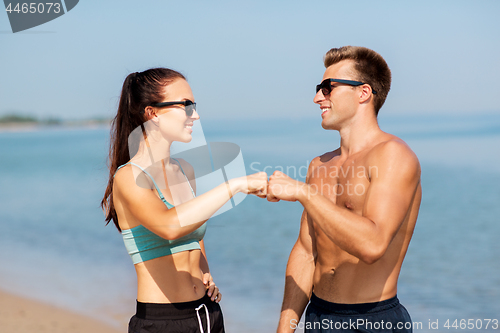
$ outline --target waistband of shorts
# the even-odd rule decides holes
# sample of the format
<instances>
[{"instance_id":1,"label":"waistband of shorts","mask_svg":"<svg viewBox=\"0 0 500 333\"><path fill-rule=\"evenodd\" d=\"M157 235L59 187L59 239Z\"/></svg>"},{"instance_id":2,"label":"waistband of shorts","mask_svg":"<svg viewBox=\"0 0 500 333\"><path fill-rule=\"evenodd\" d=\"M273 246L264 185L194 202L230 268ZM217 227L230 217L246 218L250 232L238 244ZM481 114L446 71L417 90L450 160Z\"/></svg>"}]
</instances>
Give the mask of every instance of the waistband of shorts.
<instances>
[{"instance_id":1,"label":"waistband of shorts","mask_svg":"<svg viewBox=\"0 0 500 333\"><path fill-rule=\"evenodd\" d=\"M377 302L367 303L359 303L351 304L335 303L324 300L318 297L313 293L310 300L311 304L316 307L322 308L322 309L335 314L344 315L350 315L367 314L376 313L388 310L396 307L400 304L397 295L389 299Z\"/></svg>"},{"instance_id":2,"label":"waistband of shorts","mask_svg":"<svg viewBox=\"0 0 500 333\"><path fill-rule=\"evenodd\" d=\"M173 303L145 303L137 301L136 316L141 319L152 320L160 320L183 319L194 317L196 317L196 308L203 304L208 304L212 302L206 293L205 296L197 300L185 302ZM201 313L205 313L204 309Z\"/></svg>"}]
</instances>

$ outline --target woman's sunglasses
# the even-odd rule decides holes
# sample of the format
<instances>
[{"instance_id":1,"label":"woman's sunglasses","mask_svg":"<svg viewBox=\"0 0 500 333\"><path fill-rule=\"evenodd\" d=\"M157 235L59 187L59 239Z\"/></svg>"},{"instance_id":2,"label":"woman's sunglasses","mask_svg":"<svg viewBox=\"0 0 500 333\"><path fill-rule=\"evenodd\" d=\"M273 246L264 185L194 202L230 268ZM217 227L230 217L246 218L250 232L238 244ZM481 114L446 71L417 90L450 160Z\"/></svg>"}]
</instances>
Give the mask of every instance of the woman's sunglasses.
<instances>
[{"instance_id":1,"label":"woman's sunglasses","mask_svg":"<svg viewBox=\"0 0 500 333\"><path fill-rule=\"evenodd\" d=\"M163 107L177 105L184 105L185 107L184 109L186 114L188 117L192 116L193 112L196 111L196 103L189 100L185 100L187 101L177 101L167 102L155 103L150 106L157 107Z\"/></svg>"},{"instance_id":2,"label":"woman's sunglasses","mask_svg":"<svg viewBox=\"0 0 500 333\"><path fill-rule=\"evenodd\" d=\"M330 83L335 82L349 85L354 86L359 86L365 84L365 83L358 81L339 79L325 79L320 84L316 86L316 94L321 89L323 95L325 96L329 95L334 87ZM378 93L374 90L372 90L372 93L374 94Z\"/></svg>"}]
</instances>

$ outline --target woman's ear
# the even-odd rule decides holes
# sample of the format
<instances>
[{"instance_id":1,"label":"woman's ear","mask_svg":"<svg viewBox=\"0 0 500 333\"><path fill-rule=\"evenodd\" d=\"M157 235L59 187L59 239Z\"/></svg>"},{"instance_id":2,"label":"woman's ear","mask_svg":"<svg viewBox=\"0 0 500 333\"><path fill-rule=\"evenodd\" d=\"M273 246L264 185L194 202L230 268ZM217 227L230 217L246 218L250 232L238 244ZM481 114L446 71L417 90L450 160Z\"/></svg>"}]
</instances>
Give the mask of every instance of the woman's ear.
<instances>
[{"instance_id":1,"label":"woman's ear","mask_svg":"<svg viewBox=\"0 0 500 333\"><path fill-rule=\"evenodd\" d=\"M145 109L145 116L147 120L151 120L152 119L156 116L156 112L154 108L150 106L147 106Z\"/></svg>"}]
</instances>

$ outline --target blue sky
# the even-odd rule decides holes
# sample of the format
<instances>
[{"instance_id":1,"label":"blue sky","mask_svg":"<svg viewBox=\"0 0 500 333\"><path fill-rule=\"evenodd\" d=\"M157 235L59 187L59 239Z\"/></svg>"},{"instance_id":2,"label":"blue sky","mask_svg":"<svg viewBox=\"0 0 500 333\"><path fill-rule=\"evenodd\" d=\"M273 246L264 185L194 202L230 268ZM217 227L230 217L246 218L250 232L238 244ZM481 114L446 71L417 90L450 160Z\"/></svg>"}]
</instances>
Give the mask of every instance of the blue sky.
<instances>
[{"instance_id":1,"label":"blue sky","mask_svg":"<svg viewBox=\"0 0 500 333\"><path fill-rule=\"evenodd\" d=\"M111 117L115 111L122 83L128 73L158 66L171 67L185 74L192 87L201 115L210 119L244 119L317 118L321 112L312 102L315 85L320 82L323 72L322 57L329 48L347 45L361 45L374 49L386 59L393 73L392 88L387 101L381 112L388 114L473 114L498 111L497 95L500 90L500 19L500 1L318 1L306 3L302 1L131 1L82 1L72 11L50 22L23 32L12 34L6 13L0 13L0 114L16 112L43 117L55 116L70 119L93 117Z\"/></svg>"}]
</instances>

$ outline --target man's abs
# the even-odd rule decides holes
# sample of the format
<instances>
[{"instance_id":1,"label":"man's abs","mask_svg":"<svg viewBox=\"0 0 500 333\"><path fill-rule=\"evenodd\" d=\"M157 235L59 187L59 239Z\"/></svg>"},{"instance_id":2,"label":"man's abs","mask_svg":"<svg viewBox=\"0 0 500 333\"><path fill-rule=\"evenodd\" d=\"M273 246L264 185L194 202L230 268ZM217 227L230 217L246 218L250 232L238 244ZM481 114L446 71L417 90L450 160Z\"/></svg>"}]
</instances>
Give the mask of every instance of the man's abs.
<instances>
[{"instance_id":1,"label":"man's abs","mask_svg":"<svg viewBox=\"0 0 500 333\"><path fill-rule=\"evenodd\" d=\"M395 296L397 291L397 281L404 255L402 249L390 248L396 246L398 236L383 257L378 261L369 265L343 250L321 235L316 234L317 257L313 279L313 292L319 297L329 302L350 304L375 302L391 298Z\"/></svg>"}]
</instances>

